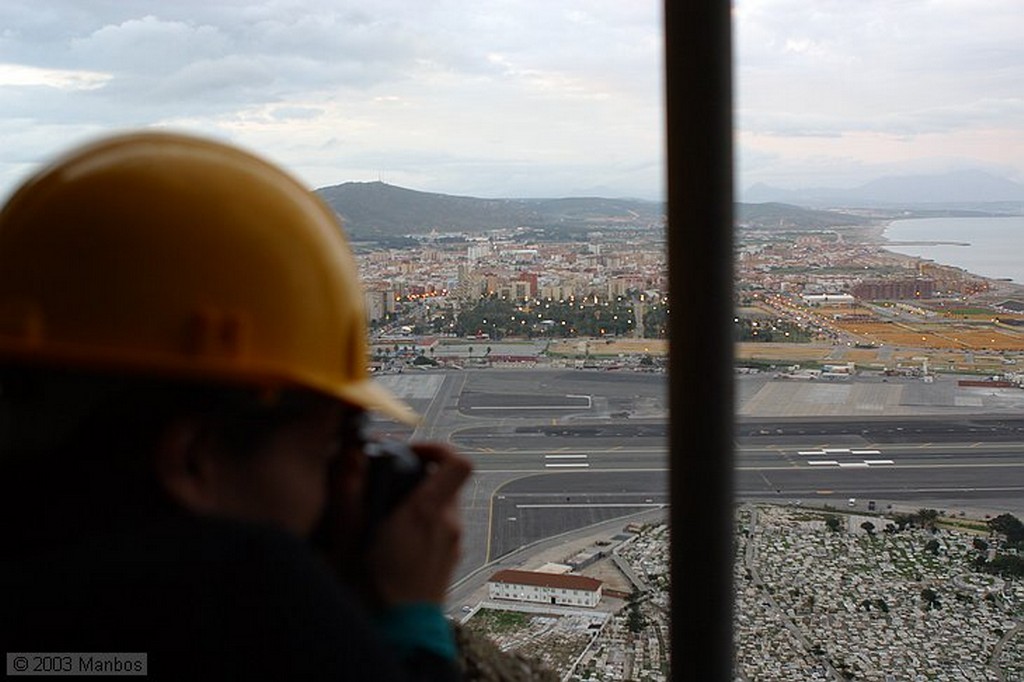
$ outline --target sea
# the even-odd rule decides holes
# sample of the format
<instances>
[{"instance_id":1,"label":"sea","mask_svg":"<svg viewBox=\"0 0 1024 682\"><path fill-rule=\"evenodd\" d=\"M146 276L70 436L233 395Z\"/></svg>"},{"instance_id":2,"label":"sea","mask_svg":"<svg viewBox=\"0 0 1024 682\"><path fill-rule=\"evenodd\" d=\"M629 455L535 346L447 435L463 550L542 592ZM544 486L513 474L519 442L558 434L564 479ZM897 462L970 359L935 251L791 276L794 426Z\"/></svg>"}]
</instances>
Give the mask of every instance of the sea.
<instances>
[{"instance_id":1,"label":"sea","mask_svg":"<svg viewBox=\"0 0 1024 682\"><path fill-rule=\"evenodd\" d=\"M955 266L977 275L993 279L1008 279L1024 286L1024 216L1006 217L936 218L901 220L892 222L885 230L885 237L890 243L884 247L893 252L929 259L941 264Z\"/></svg>"}]
</instances>

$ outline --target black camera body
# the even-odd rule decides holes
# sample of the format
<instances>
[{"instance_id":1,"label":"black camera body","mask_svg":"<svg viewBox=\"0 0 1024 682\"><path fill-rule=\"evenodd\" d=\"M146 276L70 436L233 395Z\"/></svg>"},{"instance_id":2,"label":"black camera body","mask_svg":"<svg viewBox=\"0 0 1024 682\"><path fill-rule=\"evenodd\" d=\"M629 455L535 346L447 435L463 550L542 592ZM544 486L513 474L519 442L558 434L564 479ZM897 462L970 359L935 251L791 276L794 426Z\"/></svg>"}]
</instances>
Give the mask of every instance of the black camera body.
<instances>
[{"instance_id":1,"label":"black camera body","mask_svg":"<svg viewBox=\"0 0 1024 682\"><path fill-rule=\"evenodd\" d=\"M381 441L367 440L360 447L366 457L366 468L363 493L361 527L353 549L365 550L371 545L379 526L424 477L426 473L423 463L406 443L391 440ZM315 548L330 555L337 547L336 530L332 522L336 501L328 498L328 507L324 515L311 534L310 541Z\"/></svg>"},{"instance_id":2,"label":"black camera body","mask_svg":"<svg viewBox=\"0 0 1024 682\"><path fill-rule=\"evenodd\" d=\"M366 484L364 490L364 515L365 543L369 544L377 527L407 496L419 483L425 475L423 463L410 447L401 441L368 441L364 447L367 460Z\"/></svg>"}]
</instances>

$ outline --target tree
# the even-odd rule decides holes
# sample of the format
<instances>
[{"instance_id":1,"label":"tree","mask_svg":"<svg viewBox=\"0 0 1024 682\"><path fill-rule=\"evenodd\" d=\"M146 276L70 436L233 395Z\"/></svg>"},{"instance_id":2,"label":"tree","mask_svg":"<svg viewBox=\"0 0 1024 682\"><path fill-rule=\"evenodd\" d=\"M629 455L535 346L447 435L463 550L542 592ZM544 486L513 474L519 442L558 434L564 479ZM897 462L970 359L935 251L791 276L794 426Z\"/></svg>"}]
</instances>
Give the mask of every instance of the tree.
<instances>
[{"instance_id":1,"label":"tree","mask_svg":"<svg viewBox=\"0 0 1024 682\"><path fill-rule=\"evenodd\" d=\"M1024 577L1024 557L1012 555L997 555L992 561L985 564L985 571L997 575L1007 578L1017 578Z\"/></svg>"},{"instance_id":2,"label":"tree","mask_svg":"<svg viewBox=\"0 0 1024 682\"><path fill-rule=\"evenodd\" d=\"M632 633L639 633L644 627L646 623L644 618L637 603L631 605L627 618L627 626Z\"/></svg>"},{"instance_id":3,"label":"tree","mask_svg":"<svg viewBox=\"0 0 1024 682\"><path fill-rule=\"evenodd\" d=\"M983 552L988 551L989 545L986 541L979 538L974 538L972 542L973 548L978 551Z\"/></svg>"},{"instance_id":4,"label":"tree","mask_svg":"<svg viewBox=\"0 0 1024 682\"><path fill-rule=\"evenodd\" d=\"M490 339L498 339L508 335L536 335L565 337L582 336L619 336L632 333L635 325L631 301L619 300L601 304L584 299L519 301L507 300L493 295L479 299L475 304L458 313L451 325L451 330L460 335L472 335L486 333Z\"/></svg>"},{"instance_id":5,"label":"tree","mask_svg":"<svg viewBox=\"0 0 1024 682\"><path fill-rule=\"evenodd\" d=\"M868 535L874 535L875 530L875 526L871 521L866 521L859 525L864 530L865 530Z\"/></svg>"},{"instance_id":6,"label":"tree","mask_svg":"<svg viewBox=\"0 0 1024 682\"><path fill-rule=\"evenodd\" d=\"M645 313L643 317L643 321L645 337L650 338L666 338L668 331L668 309L665 305L653 304Z\"/></svg>"},{"instance_id":7,"label":"tree","mask_svg":"<svg viewBox=\"0 0 1024 682\"><path fill-rule=\"evenodd\" d=\"M918 510L916 514L915 513L916 521L924 528L934 529L936 521L939 515L938 511L934 509L925 509L923 508Z\"/></svg>"},{"instance_id":8,"label":"tree","mask_svg":"<svg viewBox=\"0 0 1024 682\"><path fill-rule=\"evenodd\" d=\"M627 615L627 627L633 633L639 633L644 627L646 623L640 608L641 600L641 593L635 590L630 593L627 602L629 611Z\"/></svg>"},{"instance_id":9,"label":"tree","mask_svg":"<svg viewBox=\"0 0 1024 682\"><path fill-rule=\"evenodd\" d=\"M1010 514L1002 514L988 521L988 525L993 532L999 533L1005 536L1008 543L1014 545L1024 543L1024 524L1016 517Z\"/></svg>"},{"instance_id":10,"label":"tree","mask_svg":"<svg viewBox=\"0 0 1024 682\"><path fill-rule=\"evenodd\" d=\"M839 532L841 524L841 521L838 516L834 515L829 515L825 517L825 523L828 529L834 532Z\"/></svg>"},{"instance_id":11,"label":"tree","mask_svg":"<svg viewBox=\"0 0 1024 682\"><path fill-rule=\"evenodd\" d=\"M896 525L898 531L903 531L909 526L913 525L913 519L910 515L904 514L895 514L892 518Z\"/></svg>"},{"instance_id":12,"label":"tree","mask_svg":"<svg viewBox=\"0 0 1024 682\"><path fill-rule=\"evenodd\" d=\"M941 608L941 603L936 592L930 588L924 588L921 592L921 598L924 603L925 610L931 609L935 610Z\"/></svg>"},{"instance_id":13,"label":"tree","mask_svg":"<svg viewBox=\"0 0 1024 682\"><path fill-rule=\"evenodd\" d=\"M931 539L925 546L925 551L932 553L934 555L938 555L939 547L940 547L939 542L935 539Z\"/></svg>"}]
</instances>

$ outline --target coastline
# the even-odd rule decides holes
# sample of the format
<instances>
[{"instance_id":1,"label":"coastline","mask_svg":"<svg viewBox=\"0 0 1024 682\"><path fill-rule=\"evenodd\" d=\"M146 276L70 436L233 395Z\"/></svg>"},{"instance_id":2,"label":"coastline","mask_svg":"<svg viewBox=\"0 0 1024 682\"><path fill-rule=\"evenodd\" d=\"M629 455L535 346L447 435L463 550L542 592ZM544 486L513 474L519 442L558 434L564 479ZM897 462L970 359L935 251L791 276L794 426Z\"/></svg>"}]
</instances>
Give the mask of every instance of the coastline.
<instances>
[{"instance_id":1,"label":"coastline","mask_svg":"<svg viewBox=\"0 0 1024 682\"><path fill-rule=\"evenodd\" d=\"M830 253L820 260L819 267L835 266L835 283L851 292L857 280L873 286L861 293L889 291L884 286L890 280L909 293L914 279L926 279L934 283L919 306L910 300L872 306L843 301L816 311L823 333L810 343L791 343L787 340L738 342L735 349L737 359L759 369L797 366L798 370L851 363L869 371L888 371L899 376L929 376L928 384L934 382L936 373L990 377L1007 372L1020 373L1024 363L1024 284L979 275L961 267L893 251L887 231L890 225L888 217L876 215L870 224L825 230L832 245L819 247ZM1000 405L983 405L975 393L958 394L956 385L937 391L914 382L896 392L871 382L862 387L851 383L841 392L853 402L834 405L820 400L821 392L807 392L820 398L808 401L777 386L740 408L752 414L767 410L774 415L791 408L809 414L888 414L921 406L947 413L963 407L1001 409ZM798 261L818 245L810 240L795 245L789 261ZM766 297L762 310L790 315L793 310ZM816 377L797 372L788 378L807 379ZM771 284L780 288L788 271ZM935 396L942 394L944 403L934 404ZM947 230L936 234L955 237L955 233ZM750 278L758 278L758 271L751 269Z\"/></svg>"},{"instance_id":2,"label":"coastline","mask_svg":"<svg viewBox=\"0 0 1024 682\"><path fill-rule=\"evenodd\" d=\"M986 277L957 266L896 252L890 248L894 245L911 242L894 242L887 234L888 229L896 219L887 219L859 229L863 231L864 242L875 244L891 258L901 263L904 267L911 269L922 260L933 263L940 267L963 273L988 284L988 291L976 294L971 297L977 300L988 303L998 303L999 299L1016 298L1024 300L1024 284L1019 283L1009 280ZM953 242L943 241L929 242L929 244L948 244ZM956 244L967 244L961 241ZM925 242L913 242L919 244Z\"/></svg>"}]
</instances>

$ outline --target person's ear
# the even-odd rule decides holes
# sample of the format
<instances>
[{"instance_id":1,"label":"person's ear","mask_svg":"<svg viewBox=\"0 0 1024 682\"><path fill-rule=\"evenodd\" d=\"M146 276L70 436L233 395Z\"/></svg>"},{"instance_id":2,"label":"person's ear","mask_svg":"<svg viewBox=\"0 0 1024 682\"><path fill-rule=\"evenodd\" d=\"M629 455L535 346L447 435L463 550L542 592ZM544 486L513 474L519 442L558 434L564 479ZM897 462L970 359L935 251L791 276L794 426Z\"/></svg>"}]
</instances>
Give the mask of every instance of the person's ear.
<instances>
[{"instance_id":1,"label":"person's ear","mask_svg":"<svg viewBox=\"0 0 1024 682\"><path fill-rule=\"evenodd\" d=\"M202 514L208 513L216 508L218 501L217 478L215 454L201 436L201 427L197 419L181 419L170 424L161 434L154 451L154 462L157 478L164 491L175 503L189 511Z\"/></svg>"}]
</instances>

